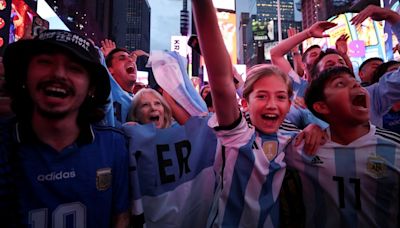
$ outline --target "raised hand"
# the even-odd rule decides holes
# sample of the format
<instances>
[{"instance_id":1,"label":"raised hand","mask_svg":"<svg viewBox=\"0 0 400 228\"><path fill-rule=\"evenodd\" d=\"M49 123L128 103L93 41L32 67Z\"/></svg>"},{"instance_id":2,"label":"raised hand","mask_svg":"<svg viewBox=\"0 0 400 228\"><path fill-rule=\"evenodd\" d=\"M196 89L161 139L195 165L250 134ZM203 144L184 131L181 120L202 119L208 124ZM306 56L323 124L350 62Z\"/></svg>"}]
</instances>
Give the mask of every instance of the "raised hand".
<instances>
[{"instance_id":1,"label":"raised hand","mask_svg":"<svg viewBox=\"0 0 400 228\"><path fill-rule=\"evenodd\" d=\"M138 49L134 51L130 54L132 55L136 55L137 57L141 56L145 56L149 57L149 54L146 52L142 50Z\"/></svg>"},{"instance_id":2,"label":"raised hand","mask_svg":"<svg viewBox=\"0 0 400 228\"><path fill-rule=\"evenodd\" d=\"M336 26L338 24L334 23L325 21L320 21L314 24L308 29L307 34L312 37L318 38L329 37L329 34L324 34L325 31Z\"/></svg>"},{"instance_id":3,"label":"raised hand","mask_svg":"<svg viewBox=\"0 0 400 228\"><path fill-rule=\"evenodd\" d=\"M135 62L137 59L137 57L144 56L150 57L148 56L150 55L146 52L142 50L138 49L136 50L130 53L132 54L130 54L133 58Z\"/></svg>"},{"instance_id":4,"label":"raised hand","mask_svg":"<svg viewBox=\"0 0 400 228\"><path fill-rule=\"evenodd\" d=\"M393 24L399 21L400 21L400 15L390 9L386 8L382 8L378 6L373 5L369 5L368 7L363 10L357 15L351 19L351 23L354 25L358 25L362 23L363 21L369 17L374 20L376 21L380 21L385 20L390 23Z\"/></svg>"},{"instance_id":5,"label":"raised hand","mask_svg":"<svg viewBox=\"0 0 400 228\"><path fill-rule=\"evenodd\" d=\"M104 56L106 57L112 50L116 48L116 45L114 41L108 39L104 39L106 40L101 41L101 48L100 48Z\"/></svg>"},{"instance_id":6,"label":"raised hand","mask_svg":"<svg viewBox=\"0 0 400 228\"><path fill-rule=\"evenodd\" d=\"M337 39L335 44L336 48L337 51L344 54L347 54L348 49L347 42L349 37L348 34L344 34L342 35Z\"/></svg>"}]
</instances>

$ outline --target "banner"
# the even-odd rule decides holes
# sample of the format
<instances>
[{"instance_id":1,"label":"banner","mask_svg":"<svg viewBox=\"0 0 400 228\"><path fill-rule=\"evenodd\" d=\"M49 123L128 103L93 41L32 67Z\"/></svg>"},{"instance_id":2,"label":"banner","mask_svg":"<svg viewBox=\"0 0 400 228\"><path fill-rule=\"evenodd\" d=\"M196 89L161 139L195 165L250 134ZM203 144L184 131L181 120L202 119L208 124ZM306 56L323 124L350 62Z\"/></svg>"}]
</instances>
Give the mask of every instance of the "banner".
<instances>
[{"instance_id":1,"label":"banner","mask_svg":"<svg viewBox=\"0 0 400 228\"><path fill-rule=\"evenodd\" d=\"M232 13L224 12L217 12L218 23L224 40L225 45L231 57L232 63L232 64L236 64L237 62L237 46L236 21L236 14Z\"/></svg>"}]
</instances>

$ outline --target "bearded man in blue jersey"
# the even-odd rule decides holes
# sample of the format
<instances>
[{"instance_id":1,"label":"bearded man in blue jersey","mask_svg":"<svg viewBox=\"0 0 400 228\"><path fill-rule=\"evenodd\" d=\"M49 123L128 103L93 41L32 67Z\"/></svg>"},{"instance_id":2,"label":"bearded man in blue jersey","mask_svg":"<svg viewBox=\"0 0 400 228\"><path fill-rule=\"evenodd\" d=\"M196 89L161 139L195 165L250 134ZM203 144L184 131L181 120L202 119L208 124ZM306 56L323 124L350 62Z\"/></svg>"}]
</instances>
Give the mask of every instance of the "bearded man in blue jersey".
<instances>
[{"instance_id":1,"label":"bearded man in blue jersey","mask_svg":"<svg viewBox=\"0 0 400 228\"><path fill-rule=\"evenodd\" d=\"M10 183L0 191L0 197L10 196L8 202L3 201L0 205L0 212L7 211L6 205L13 205L18 214L15 218L17 224L5 224L21 227L100 227L125 227L129 224L128 206L128 156L125 135L114 129L94 125L104 117L104 107L110 93L109 77L105 68L101 65L98 53L93 44L84 37L70 32L58 30L49 30L40 34L36 39L19 41L8 46L4 55L6 86L10 93L13 111L16 115L15 123L8 123L7 127L2 127L1 136L4 141L0 146L1 183Z\"/></svg>"}]
</instances>

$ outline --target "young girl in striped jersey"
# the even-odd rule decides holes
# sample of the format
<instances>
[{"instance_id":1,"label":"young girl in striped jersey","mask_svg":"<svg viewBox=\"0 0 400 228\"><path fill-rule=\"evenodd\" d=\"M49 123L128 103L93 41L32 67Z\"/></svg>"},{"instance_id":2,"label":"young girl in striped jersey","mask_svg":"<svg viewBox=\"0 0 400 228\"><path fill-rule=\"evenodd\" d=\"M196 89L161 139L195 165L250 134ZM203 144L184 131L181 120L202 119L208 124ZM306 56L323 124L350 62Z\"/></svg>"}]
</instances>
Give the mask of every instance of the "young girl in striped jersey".
<instances>
[{"instance_id":1,"label":"young girl in striped jersey","mask_svg":"<svg viewBox=\"0 0 400 228\"><path fill-rule=\"evenodd\" d=\"M279 206L277 200L285 173L285 166L283 149L294 137L298 132L285 127L279 129L282 124L291 104L292 89L289 78L277 68L271 65L257 65L250 69L244 87L243 94L252 124L248 124L241 114L237 103L234 83L232 79L232 64L223 42L219 29L214 7L211 0L193 0L193 6L197 30L199 34L201 51L204 57L208 72L214 106L216 113L209 121L209 125L215 129L219 142L219 149L214 165L214 169L217 175L217 187L213 206L209 217L208 226L227 227L279 227Z\"/></svg>"}]
</instances>

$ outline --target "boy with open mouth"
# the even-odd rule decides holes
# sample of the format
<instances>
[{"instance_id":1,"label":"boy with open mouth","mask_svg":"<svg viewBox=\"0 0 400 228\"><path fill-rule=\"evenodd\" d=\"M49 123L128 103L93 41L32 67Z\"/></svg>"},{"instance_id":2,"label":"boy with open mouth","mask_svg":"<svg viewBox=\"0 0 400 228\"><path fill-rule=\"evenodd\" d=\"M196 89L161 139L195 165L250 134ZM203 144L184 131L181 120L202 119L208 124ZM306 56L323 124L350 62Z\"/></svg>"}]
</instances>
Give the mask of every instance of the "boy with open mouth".
<instances>
[{"instance_id":1,"label":"boy with open mouth","mask_svg":"<svg viewBox=\"0 0 400 228\"><path fill-rule=\"evenodd\" d=\"M398 227L399 200L400 154L400 135L374 126L369 121L369 114L370 108L368 92L356 81L353 72L346 67L335 67L323 71L311 84L306 93L305 101L308 107L317 117L329 123L328 134L328 141L320 147L315 155L309 156L296 149L288 149L286 159L288 166L299 170L302 184L306 213L306 227Z\"/></svg>"}]
</instances>

